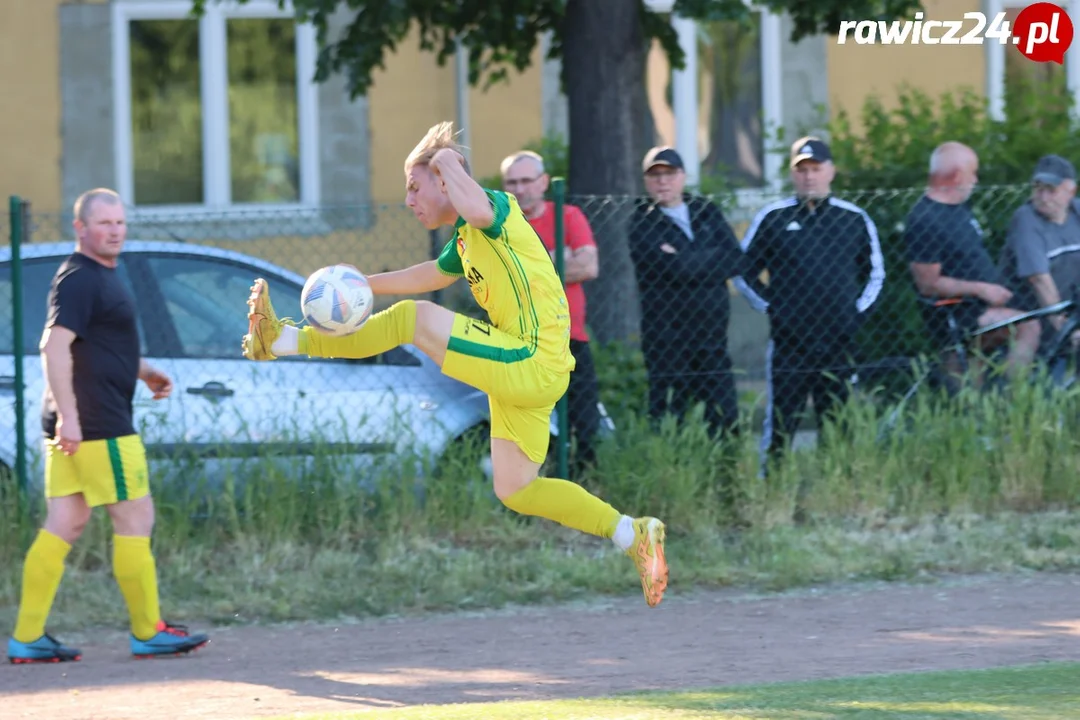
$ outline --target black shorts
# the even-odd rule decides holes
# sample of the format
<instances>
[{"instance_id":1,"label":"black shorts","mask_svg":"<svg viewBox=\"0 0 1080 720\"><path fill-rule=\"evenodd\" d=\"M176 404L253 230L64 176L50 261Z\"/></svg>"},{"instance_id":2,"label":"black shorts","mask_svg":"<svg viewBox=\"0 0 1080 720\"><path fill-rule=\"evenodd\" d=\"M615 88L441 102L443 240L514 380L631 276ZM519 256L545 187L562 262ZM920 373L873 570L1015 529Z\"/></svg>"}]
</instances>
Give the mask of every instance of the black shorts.
<instances>
[{"instance_id":1,"label":"black shorts","mask_svg":"<svg viewBox=\"0 0 1080 720\"><path fill-rule=\"evenodd\" d=\"M935 348L940 351L954 348L958 342L964 341L979 328L978 320L988 307L983 301L970 298L961 303L936 307L922 304L923 319Z\"/></svg>"}]
</instances>

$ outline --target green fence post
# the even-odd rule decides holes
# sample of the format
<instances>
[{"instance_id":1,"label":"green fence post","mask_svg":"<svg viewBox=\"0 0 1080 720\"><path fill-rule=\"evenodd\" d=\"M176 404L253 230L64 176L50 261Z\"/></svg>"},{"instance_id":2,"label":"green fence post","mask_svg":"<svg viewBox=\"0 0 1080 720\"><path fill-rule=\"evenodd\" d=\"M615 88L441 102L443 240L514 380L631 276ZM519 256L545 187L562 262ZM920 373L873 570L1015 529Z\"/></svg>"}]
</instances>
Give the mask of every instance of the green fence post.
<instances>
[{"instance_id":1,"label":"green fence post","mask_svg":"<svg viewBox=\"0 0 1080 720\"><path fill-rule=\"evenodd\" d=\"M564 250L565 246L564 225L565 185L564 178L556 177L552 182L554 201L555 250L555 266L560 279L565 280L565 265ZM568 403L567 397L565 393L557 405L557 410L559 434L556 443L558 474L560 478L569 478L568 458L569 438Z\"/></svg>"},{"instance_id":2,"label":"green fence post","mask_svg":"<svg viewBox=\"0 0 1080 720\"><path fill-rule=\"evenodd\" d=\"M27 488L25 416L24 355L24 338L21 246L25 230L25 216L26 204L17 196L11 196L9 204L10 222L11 276L12 289L14 377L16 448L15 468L13 468L21 495Z\"/></svg>"}]
</instances>

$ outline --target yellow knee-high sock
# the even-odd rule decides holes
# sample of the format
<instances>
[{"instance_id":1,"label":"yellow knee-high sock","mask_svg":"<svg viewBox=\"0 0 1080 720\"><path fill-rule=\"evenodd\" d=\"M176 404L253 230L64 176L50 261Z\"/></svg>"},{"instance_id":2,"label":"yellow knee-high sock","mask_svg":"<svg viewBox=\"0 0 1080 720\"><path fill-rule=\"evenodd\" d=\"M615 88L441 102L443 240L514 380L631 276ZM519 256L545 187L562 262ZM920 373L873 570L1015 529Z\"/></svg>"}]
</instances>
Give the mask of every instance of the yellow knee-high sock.
<instances>
[{"instance_id":1,"label":"yellow knee-high sock","mask_svg":"<svg viewBox=\"0 0 1080 720\"><path fill-rule=\"evenodd\" d=\"M60 538L42 529L28 551L24 562L21 599L13 637L20 642L29 643L38 639L45 633L45 625L64 572L65 560L72 546Z\"/></svg>"},{"instance_id":2,"label":"yellow knee-high sock","mask_svg":"<svg viewBox=\"0 0 1080 720\"><path fill-rule=\"evenodd\" d=\"M525 487L503 501L507 507L521 514L542 517L583 532L606 538L612 537L622 515L613 507L575 483L560 479L538 477Z\"/></svg>"},{"instance_id":3,"label":"yellow knee-high sock","mask_svg":"<svg viewBox=\"0 0 1080 720\"><path fill-rule=\"evenodd\" d=\"M113 535L113 569L115 578L125 599L128 608L132 633L138 639L145 640L155 636L160 618L159 596L155 561L151 551L150 538L142 537Z\"/></svg>"},{"instance_id":4,"label":"yellow knee-high sock","mask_svg":"<svg viewBox=\"0 0 1080 720\"><path fill-rule=\"evenodd\" d=\"M298 335L298 353L314 357L341 358L364 358L373 356L413 341L416 323L416 302L412 300L403 300L374 315L355 333L340 337L323 334L311 327L304 327Z\"/></svg>"}]
</instances>

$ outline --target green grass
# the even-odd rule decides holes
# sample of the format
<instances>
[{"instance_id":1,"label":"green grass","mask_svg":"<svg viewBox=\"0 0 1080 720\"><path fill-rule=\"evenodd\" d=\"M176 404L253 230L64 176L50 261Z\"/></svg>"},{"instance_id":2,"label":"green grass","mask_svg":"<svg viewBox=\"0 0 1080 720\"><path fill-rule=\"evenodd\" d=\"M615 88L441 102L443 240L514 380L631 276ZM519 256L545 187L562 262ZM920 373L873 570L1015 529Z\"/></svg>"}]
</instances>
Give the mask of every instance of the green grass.
<instances>
[{"instance_id":1,"label":"green grass","mask_svg":"<svg viewBox=\"0 0 1080 720\"><path fill-rule=\"evenodd\" d=\"M392 710L374 710L357 713L300 716L307 720L486 720L509 718L517 720L830 720L1072 720L1080 711L1079 663L1058 663L979 671L905 674L821 681L732 687L682 692L637 693L597 699L422 706Z\"/></svg>"},{"instance_id":2,"label":"green grass","mask_svg":"<svg viewBox=\"0 0 1080 720\"><path fill-rule=\"evenodd\" d=\"M966 394L947 406L919 396L892 434L879 433L888 409L857 399L846 411L846 434L827 429L817 449L790 453L764 481L758 480L756 436L748 432L729 448L714 444L698 422L653 428L629 415L619 418L620 435L600 449L602 471L581 481L591 490L629 514L655 514L667 521L673 594L697 587L738 586L768 590L851 580L915 580L930 574L1074 569L1080 565L1080 515L1074 512L1080 493L1080 394L1072 391L1049 396L1021 386L999 395ZM360 479L340 468L333 457L318 457L295 478L270 461L214 490L193 470L183 491L155 479L158 517L154 540L165 612L171 619L221 623L334 619L553 602L640 592L632 565L609 542L506 511L476 472L479 448L463 447L437 478L423 482L414 470L396 466ZM123 628L126 614L111 572L110 530L104 514L99 512L73 550L49 625L56 632L102 624ZM13 496L0 497L0 553L7 558L22 558L40 520L18 511ZM12 624L17 606L22 562L14 560L0 567L0 624ZM810 521L795 523L794 510L800 502Z\"/></svg>"}]
</instances>

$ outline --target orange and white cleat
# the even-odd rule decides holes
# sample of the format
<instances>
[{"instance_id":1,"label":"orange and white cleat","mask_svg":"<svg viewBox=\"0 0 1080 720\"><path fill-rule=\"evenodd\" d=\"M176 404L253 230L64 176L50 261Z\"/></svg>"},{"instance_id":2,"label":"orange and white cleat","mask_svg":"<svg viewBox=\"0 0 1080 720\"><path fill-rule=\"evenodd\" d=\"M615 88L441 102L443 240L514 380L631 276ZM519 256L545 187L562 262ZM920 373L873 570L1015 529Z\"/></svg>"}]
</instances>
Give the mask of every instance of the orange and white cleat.
<instances>
[{"instance_id":1,"label":"orange and white cleat","mask_svg":"<svg viewBox=\"0 0 1080 720\"><path fill-rule=\"evenodd\" d=\"M659 519L648 517L633 520L634 540L627 553L634 562L641 578L642 589L647 603L651 608L660 604L668 583L668 567L664 552L665 526Z\"/></svg>"},{"instance_id":2,"label":"orange and white cleat","mask_svg":"<svg viewBox=\"0 0 1080 720\"><path fill-rule=\"evenodd\" d=\"M247 304L249 308L248 320L249 324L248 334L242 339L242 351L245 358L258 361L277 359L271 350L273 343L280 337L283 325L296 325L290 318L278 319L271 303L268 284L263 278L255 279Z\"/></svg>"}]
</instances>

